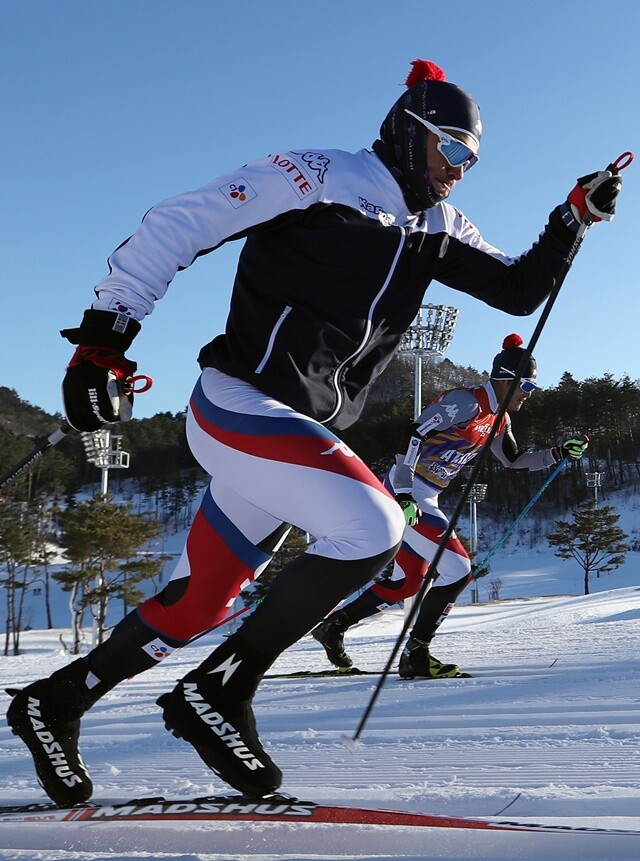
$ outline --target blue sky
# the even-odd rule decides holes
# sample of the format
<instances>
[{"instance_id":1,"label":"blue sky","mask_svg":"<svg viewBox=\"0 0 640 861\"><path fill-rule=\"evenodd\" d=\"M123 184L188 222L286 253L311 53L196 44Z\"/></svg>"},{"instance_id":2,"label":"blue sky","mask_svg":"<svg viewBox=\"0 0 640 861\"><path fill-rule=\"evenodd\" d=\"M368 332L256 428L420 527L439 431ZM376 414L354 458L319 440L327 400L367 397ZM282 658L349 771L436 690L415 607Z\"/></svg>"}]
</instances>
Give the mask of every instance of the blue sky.
<instances>
[{"instance_id":1,"label":"blue sky","mask_svg":"<svg viewBox=\"0 0 640 861\"><path fill-rule=\"evenodd\" d=\"M14 389L22 399L51 412L61 411L60 382L72 350L58 330L79 323L111 251L135 230L147 208L164 198L205 184L219 175L279 148L331 147L355 150L371 145L416 56L435 61L480 103L484 127L481 161L450 198L475 222L488 241L514 256L528 248L543 227L550 209L565 198L578 176L599 169L626 150L640 150L640 114L637 91L640 74L640 4L635 0L530 0L458 0L457 4L430 0L327 0L323 3L195 0L4 0L0 5L0 51L2 219L0 258L4 318L0 343L1 384ZM640 158L627 170L615 220L592 228L569 274L536 349L541 385L554 386L565 370L580 379L605 374L638 376L638 230ZM200 260L176 278L167 296L146 321L129 354L156 381L152 390L136 399L136 417L183 410L198 373L196 358L201 345L223 330L239 243L232 243ZM539 317L512 318L434 282L424 300L459 307L460 316L448 357L455 362L486 370L506 333L519 331L527 341Z\"/></svg>"}]
</instances>

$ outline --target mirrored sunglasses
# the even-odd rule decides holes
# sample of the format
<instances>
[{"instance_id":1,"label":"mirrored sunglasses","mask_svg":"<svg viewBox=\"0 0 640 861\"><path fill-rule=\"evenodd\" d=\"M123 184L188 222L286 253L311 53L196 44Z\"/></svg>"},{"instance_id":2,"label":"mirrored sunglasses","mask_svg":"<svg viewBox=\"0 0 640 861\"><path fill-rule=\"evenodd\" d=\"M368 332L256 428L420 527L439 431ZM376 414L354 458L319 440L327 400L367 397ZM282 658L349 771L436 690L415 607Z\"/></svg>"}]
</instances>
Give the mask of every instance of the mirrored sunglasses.
<instances>
[{"instance_id":1,"label":"mirrored sunglasses","mask_svg":"<svg viewBox=\"0 0 640 861\"><path fill-rule=\"evenodd\" d=\"M405 108L405 112L410 115L438 137L437 148L451 167L462 167L464 171L468 171L472 166L478 162L478 156L464 143L408 109Z\"/></svg>"},{"instance_id":2,"label":"mirrored sunglasses","mask_svg":"<svg viewBox=\"0 0 640 861\"><path fill-rule=\"evenodd\" d=\"M525 378L521 378L520 383L520 387L523 392L527 394L531 393L537 388L537 384L533 380Z\"/></svg>"}]
</instances>

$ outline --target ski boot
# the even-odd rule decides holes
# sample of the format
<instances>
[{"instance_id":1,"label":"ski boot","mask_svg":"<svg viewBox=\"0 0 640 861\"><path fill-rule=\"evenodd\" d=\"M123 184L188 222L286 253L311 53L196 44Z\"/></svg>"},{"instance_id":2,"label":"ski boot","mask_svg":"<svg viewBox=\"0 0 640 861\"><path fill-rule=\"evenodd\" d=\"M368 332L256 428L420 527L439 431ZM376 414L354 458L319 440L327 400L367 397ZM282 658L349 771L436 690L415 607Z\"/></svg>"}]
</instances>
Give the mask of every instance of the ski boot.
<instances>
[{"instance_id":1,"label":"ski boot","mask_svg":"<svg viewBox=\"0 0 640 861\"><path fill-rule=\"evenodd\" d=\"M352 623L350 616L344 610L336 613L324 620L311 631L311 636L322 645L330 662L339 669L348 669L353 666L353 661L344 648L344 633Z\"/></svg>"},{"instance_id":2,"label":"ski boot","mask_svg":"<svg viewBox=\"0 0 640 861\"><path fill-rule=\"evenodd\" d=\"M88 771L78 750L81 715L96 702L102 692L90 691L87 685L89 670L84 660L80 659L44 679L39 680L22 689L7 688L7 692L13 697L5 718L13 733L25 743L32 755L38 780L47 795L59 806L70 807L87 801L92 795L93 787Z\"/></svg>"},{"instance_id":3,"label":"ski boot","mask_svg":"<svg viewBox=\"0 0 640 861\"><path fill-rule=\"evenodd\" d=\"M428 644L414 638L410 637L401 655L399 665L399 675L401 679L426 678L432 679L461 677L462 673L457 665L451 664L444 664L429 653Z\"/></svg>"},{"instance_id":4,"label":"ski boot","mask_svg":"<svg viewBox=\"0 0 640 861\"><path fill-rule=\"evenodd\" d=\"M181 679L173 690L160 696L156 702L162 709L166 728L177 738L182 738L191 745L206 765L224 781L247 797L261 797L277 790L282 781L282 773L264 750L259 739L251 703L255 689L267 667L261 667L255 673L254 653L233 635L196 669Z\"/></svg>"}]
</instances>

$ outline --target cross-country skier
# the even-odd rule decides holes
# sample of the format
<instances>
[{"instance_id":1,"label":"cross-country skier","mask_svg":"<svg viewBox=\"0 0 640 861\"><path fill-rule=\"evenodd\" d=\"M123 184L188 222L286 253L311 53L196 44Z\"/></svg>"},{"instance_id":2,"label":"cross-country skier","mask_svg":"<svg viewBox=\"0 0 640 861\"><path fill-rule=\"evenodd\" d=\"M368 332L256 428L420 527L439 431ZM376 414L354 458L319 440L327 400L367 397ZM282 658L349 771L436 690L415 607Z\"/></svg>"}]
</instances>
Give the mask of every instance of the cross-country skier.
<instances>
[{"instance_id":1,"label":"cross-country skier","mask_svg":"<svg viewBox=\"0 0 640 861\"><path fill-rule=\"evenodd\" d=\"M278 575L264 600L233 635L158 700L167 728L192 745L204 762L225 782L244 793L259 796L277 789L283 775L260 744L251 703L260 679L280 653L310 631L334 607L369 581L395 556L406 521L397 501L337 434L357 420L372 382L381 374L417 312L432 278L512 315L530 315L552 290L582 223L612 219L622 180L613 169L582 177L527 252L512 258L484 240L477 228L446 199L477 161L482 126L477 103L430 62L415 61L405 89L385 118L373 147L353 153L321 147L279 151L151 208L134 234L115 250L80 325L61 334L77 347L63 382L64 409L70 425L83 432L130 417L131 403L125 388L137 365L125 356L145 319L179 271L230 240L243 239L225 331L200 349L201 370L187 410L187 434L193 454L212 479L193 522L184 550L168 585L117 624L108 640L83 657L16 693L7 714L8 723L30 749L42 787L57 803L72 804L89 799L93 787L78 750L80 718L97 700L122 680L155 666L160 658L222 620L240 590L264 569L291 523L316 537L311 546Z\"/></svg>"},{"instance_id":2,"label":"cross-country skier","mask_svg":"<svg viewBox=\"0 0 640 861\"><path fill-rule=\"evenodd\" d=\"M354 664L344 647L344 633L359 622L415 595L428 574L431 584L422 601L416 621L399 663L399 673L402 678L439 678L461 676L459 666L445 664L430 654L429 646L439 626L471 579L471 562L465 547L453 532L447 542L436 572L428 568L450 523L439 507L439 494L479 452L496 423L497 415L522 362L520 384L510 399L490 446L491 451L507 469L537 471L553 465L566 457L580 460L588 444L588 438L570 438L559 447L532 452L520 451L512 432L509 412L518 412L536 388L537 369L535 359L526 355L521 337L515 333L504 338L501 352L494 357L489 381L481 386L456 388L441 393L409 426L385 482L405 512L406 523L402 544L389 574L373 584L354 600L332 613L310 633L322 644L330 661L339 668L348 669Z\"/></svg>"}]
</instances>

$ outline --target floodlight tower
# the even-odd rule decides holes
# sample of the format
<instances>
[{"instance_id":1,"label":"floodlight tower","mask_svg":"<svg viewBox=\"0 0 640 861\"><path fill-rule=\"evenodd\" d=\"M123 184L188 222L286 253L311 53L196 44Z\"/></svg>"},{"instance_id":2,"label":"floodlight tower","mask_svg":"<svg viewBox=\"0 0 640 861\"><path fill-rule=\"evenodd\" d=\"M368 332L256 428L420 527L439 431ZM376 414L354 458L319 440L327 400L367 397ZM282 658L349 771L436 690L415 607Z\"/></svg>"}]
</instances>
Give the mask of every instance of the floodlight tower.
<instances>
[{"instance_id":1,"label":"floodlight tower","mask_svg":"<svg viewBox=\"0 0 640 861\"><path fill-rule=\"evenodd\" d=\"M101 495L106 499L108 487L108 469L129 467L129 453L121 450L121 436L113 434L111 430L105 428L94 432L82 432L81 437L88 461L102 470Z\"/></svg>"},{"instance_id":2,"label":"floodlight tower","mask_svg":"<svg viewBox=\"0 0 640 861\"><path fill-rule=\"evenodd\" d=\"M101 497L106 500L108 487L108 471L112 468L129 468L129 453L121 450L121 444L122 436L114 435L110 429L105 428L94 432L81 432L81 437L88 461L102 470ZM92 646L97 645L98 633L97 623L94 616L92 632ZM99 576L96 583L97 588L102 586Z\"/></svg>"},{"instance_id":3,"label":"floodlight tower","mask_svg":"<svg viewBox=\"0 0 640 861\"><path fill-rule=\"evenodd\" d=\"M594 503L597 507L598 501L598 489L601 485L602 473L600 472L586 472L585 475L587 486L594 488Z\"/></svg>"},{"instance_id":4,"label":"floodlight tower","mask_svg":"<svg viewBox=\"0 0 640 861\"><path fill-rule=\"evenodd\" d=\"M421 305L412 324L404 334L398 351L414 356L414 418L418 417L422 411L422 364L424 358L442 358L452 339L460 310L451 306L432 304ZM413 605L413 597L404 600L405 618L409 614Z\"/></svg>"},{"instance_id":5,"label":"floodlight tower","mask_svg":"<svg viewBox=\"0 0 640 861\"><path fill-rule=\"evenodd\" d=\"M412 324L405 333L398 350L414 356L414 419L422 412L422 359L427 358L442 358L452 340L459 313L459 309L450 306L427 304L421 306Z\"/></svg>"},{"instance_id":6,"label":"floodlight tower","mask_svg":"<svg viewBox=\"0 0 640 861\"><path fill-rule=\"evenodd\" d=\"M468 499L470 507L470 555L473 556L477 552L478 536L477 513L477 503L483 501L486 495L487 489L487 484L478 483L474 483L471 487ZM479 603L478 583L475 579L472 594L472 603Z\"/></svg>"}]
</instances>

